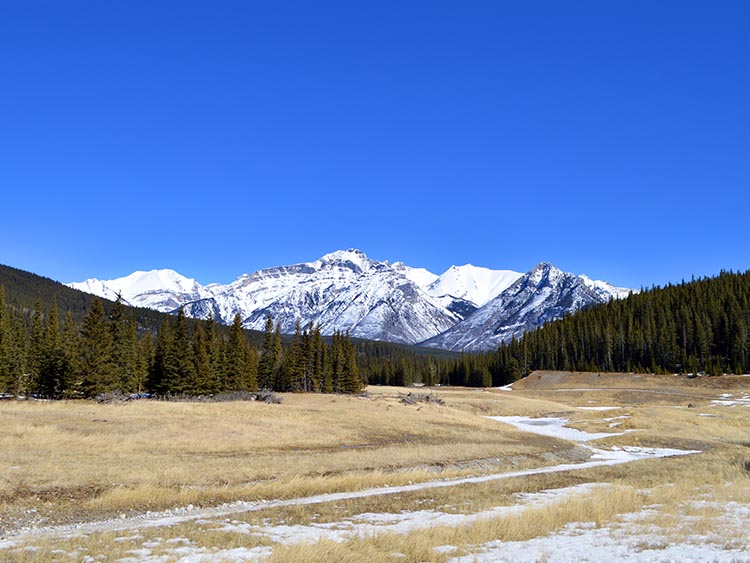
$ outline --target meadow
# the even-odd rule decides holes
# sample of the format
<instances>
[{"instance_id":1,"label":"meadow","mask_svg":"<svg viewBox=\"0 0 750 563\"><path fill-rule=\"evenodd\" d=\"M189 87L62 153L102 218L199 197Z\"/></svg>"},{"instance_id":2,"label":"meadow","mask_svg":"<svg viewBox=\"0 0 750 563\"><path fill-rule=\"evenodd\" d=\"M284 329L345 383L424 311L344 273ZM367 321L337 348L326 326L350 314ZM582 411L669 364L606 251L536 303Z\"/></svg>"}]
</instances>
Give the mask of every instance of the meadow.
<instances>
[{"instance_id":1,"label":"meadow","mask_svg":"<svg viewBox=\"0 0 750 563\"><path fill-rule=\"evenodd\" d=\"M324 561L466 561L563 560L555 550L573 535L594 561L598 545L603 554L608 541L627 549L628 560L694 556L721 561L750 561L747 529L750 515L750 377L694 378L629 374L567 374L538 372L506 389L413 389L371 387L360 397L286 393L280 405L250 402L206 403L139 401L119 403L10 401L0 402L0 560L14 562L87 561L155 562ZM546 417L599 438L579 440L528 432L493 417ZM428 392L445 404L419 400ZM575 542L563 552L575 554Z\"/></svg>"}]
</instances>

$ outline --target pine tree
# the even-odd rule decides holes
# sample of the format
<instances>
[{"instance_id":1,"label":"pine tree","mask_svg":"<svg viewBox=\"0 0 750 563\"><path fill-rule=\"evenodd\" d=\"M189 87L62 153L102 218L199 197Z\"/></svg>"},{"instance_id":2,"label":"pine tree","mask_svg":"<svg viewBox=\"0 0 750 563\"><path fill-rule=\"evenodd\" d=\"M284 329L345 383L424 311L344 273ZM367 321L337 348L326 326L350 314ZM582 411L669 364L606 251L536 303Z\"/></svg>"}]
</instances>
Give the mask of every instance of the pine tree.
<instances>
[{"instance_id":1,"label":"pine tree","mask_svg":"<svg viewBox=\"0 0 750 563\"><path fill-rule=\"evenodd\" d=\"M261 389L273 389L276 378L277 352L275 344L274 327L271 315L267 315L266 320L258 368L258 384Z\"/></svg>"},{"instance_id":2,"label":"pine tree","mask_svg":"<svg viewBox=\"0 0 750 563\"><path fill-rule=\"evenodd\" d=\"M174 369L168 382L168 386L171 393L176 394L192 394L196 393L197 387L197 382L194 363L192 341L190 331L182 306L178 311L173 332L174 362Z\"/></svg>"},{"instance_id":3,"label":"pine tree","mask_svg":"<svg viewBox=\"0 0 750 563\"><path fill-rule=\"evenodd\" d=\"M44 323L41 356L38 366L37 381L37 391L41 396L49 398L60 398L65 394L69 368L60 333L60 326L56 301L53 300L51 310Z\"/></svg>"},{"instance_id":4,"label":"pine tree","mask_svg":"<svg viewBox=\"0 0 750 563\"><path fill-rule=\"evenodd\" d=\"M132 387L133 392L140 394L145 392L148 386L149 375L152 363L155 353L155 347L153 334L149 331L136 340L136 357ZM135 333L136 329L135 322L130 329Z\"/></svg>"},{"instance_id":5,"label":"pine tree","mask_svg":"<svg viewBox=\"0 0 750 563\"><path fill-rule=\"evenodd\" d=\"M85 397L93 397L101 393L116 391L118 383L112 358L112 347L111 334L105 316L103 307L100 300L95 299L90 310L86 315L82 323L80 344L81 358L81 389Z\"/></svg>"},{"instance_id":6,"label":"pine tree","mask_svg":"<svg viewBox=\"0 0 750 563\"><path fill-rule=\"evenodd\" d=\"M5 300L5 289L3 285L0 285L0 393L7 393L13 390L12 341L12 327L10 311L7 308Z\"/></svg>"},{"instance_id":7,"label":"pine tree","mask_svg":"<svg viewBox=\"0 0 750 563\"><path fill-rule=\"evenodd\" d=\"M68 310L63 324L62 335L62 343L63 351L67 368L66 376L66 380L63 386L63 397L67 398L82 397L81 385L82 387L81 370L81 354L79 329L73 319L72 312Z\"/></svg>"},{"instance_id":8,"label":"pine tree","mask_svg":"<svg viewBox=\"0 0 750 563\"><path fill-rule=\"evenodd\" d=\"M109 318L109 326L111 335L112 347L112 359L114 372L114 376L117 381L117 387L124 392L130 392L132 389L132 375L135 358L134 344L131 339L131 333L128 320L126 319L125 308L118 293L117 298L110 311Z\"/></svg>"},{"instance_id":9,"label":"pine tree","mask_svg":"<svg viewBox=\"0 0 750 563\"><path fill-rule=\"evenodd\" d=\"M297 391L301 391L305 390L305 379L306 357L303 334L302 334L299 320L296 321L295 330L288 353L285 357L284 368L284 373L286 373L288 381L288 389L283 390Z\"/></svg>"},{"instance_id":10,"label":"pine tree","mask_svg":"<svg viewBox=\"0 0 750 563\"><path fill-rule=\"evenodd\" d=\"M242 328L240 315L236 314L231 327L227 349L227 374L231 390L257 391L257 355L252 351L246 339Z\"/></svg>"},{"instance_id":11,"label":"pine tree","mask_svg":"<svg viewBox=\"0 0 750 563\"><path fill-rule=\"evenodd\" d=\"M213 387L211 379L211 359L208 348L205 334L202 323L197 323L194 328L192 345L193 351L193 360L194 364L193 368L195 375L196 385L193 392L197 394L208 394L215 393L217 390Z\"/></svg>"},{"instance_id":12,"label":"pine tree","mask_svg":"<svg viewBox=\"0 0 750 563\"><path fill-rule=\"evenodd\" d=\"M165 317L158 331L156 341L154 355L149 372L148 389L159 395L164 395L171 392L170 383L176 378L177 367L176 354L170 319Z\"/></svg>"},{"instance_id":13,"label":"pine tree","mask_svg":"<svg viewBox=\"0 0 750 563\"><path fill-rule=\"evenodd\" d=\"M306 368L308 385L305 390L317 392L321 390L323 374L324 350L325 344L322 340L320 326L316 325L311 331L308 338L308 345L307 364Z\"/></svg>"}]
</instances>

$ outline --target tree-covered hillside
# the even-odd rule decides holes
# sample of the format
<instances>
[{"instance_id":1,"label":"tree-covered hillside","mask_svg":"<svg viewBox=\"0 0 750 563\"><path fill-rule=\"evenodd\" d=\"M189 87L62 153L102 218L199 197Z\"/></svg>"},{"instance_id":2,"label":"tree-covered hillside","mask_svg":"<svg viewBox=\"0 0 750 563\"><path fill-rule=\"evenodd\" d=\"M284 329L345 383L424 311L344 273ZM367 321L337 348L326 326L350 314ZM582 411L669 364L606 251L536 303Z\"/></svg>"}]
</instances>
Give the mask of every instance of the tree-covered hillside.
<instances>
[{"instance_id":1,"label":"tree-covered hillside","mask_svg":"<svg viewBox=\"0 0 750 563\"><path fill-rule=\"evenodd\" d=\"M55 301L60 312L70 313L75 322L81 322L96 298L90 294L70 288L63 284L48 278L0 264L0 286L4 286L6 304L18 311L25 314L32 313L37 302L41 303L44 310ZM157 311L149 309L128 307L128 311L135 319L140 328L154 330L160 325L165 315ZM107 315L113 306L113 301L100 300Z\"/></svg>"},{"instance_id":2,"label":"tree-covered hillside","mask_svg":"<svg viewBox=\"0 0 750 563\"><path fill-rule=\"evenodd\" d=\"M630 372L730 374L750 373L750 270L743 273L723 272L717 277L700 279L661 288L657 287L594 307L546 325L499 349L497 355L504 378L513 379L537 369Z\"/></svg>"}]
</instances>

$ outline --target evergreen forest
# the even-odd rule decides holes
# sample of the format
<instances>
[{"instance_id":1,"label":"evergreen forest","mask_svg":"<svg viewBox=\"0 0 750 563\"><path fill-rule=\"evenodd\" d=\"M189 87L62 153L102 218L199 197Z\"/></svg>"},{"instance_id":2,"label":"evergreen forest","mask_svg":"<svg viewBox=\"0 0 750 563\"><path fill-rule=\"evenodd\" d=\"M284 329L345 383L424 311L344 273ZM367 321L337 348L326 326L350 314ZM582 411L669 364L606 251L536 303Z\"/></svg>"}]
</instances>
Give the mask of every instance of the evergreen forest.
<instances>
[{"instance_id":1,"label":"evergreen forest","mask_svg":"<svg viewBox=\"0 0 750 563\"><path fill-rule=\"evenodd\" d=\"M499 348L496 354L502 379L514 380L535 370L558 370L722 375L750 373L750 270L743 273L723 271L719 276L648 289L621 299L587 309L527 333L521 338Z\"/></svg>"}]
</instances>

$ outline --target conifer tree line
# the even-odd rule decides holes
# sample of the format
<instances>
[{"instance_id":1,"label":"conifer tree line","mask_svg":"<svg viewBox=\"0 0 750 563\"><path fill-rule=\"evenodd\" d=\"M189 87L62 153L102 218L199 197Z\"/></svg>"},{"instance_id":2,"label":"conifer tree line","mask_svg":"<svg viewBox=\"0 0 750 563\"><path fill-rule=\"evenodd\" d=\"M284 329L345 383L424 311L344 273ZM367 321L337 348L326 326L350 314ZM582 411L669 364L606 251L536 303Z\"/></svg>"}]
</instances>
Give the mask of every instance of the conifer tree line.
<instances>
[{"instance_id":1,"label":"conifer tree line","mask_svg":"<svg viewBox=\"0 0 750 563\"><path fill-rule=\"evenodd\" d=\"M504 377L513 380L534 370L558 370L703 374L712 375L750 373L750 271L739 273L723 271L719 276L694 280L661 288L657 287L581 311L526 334L520 339L500 348L497 352L497 362Z\"/></svg>"},{"instance_id":2,"label":"conifer tree line","mask_svg":"<svg viewBox=\"0 0 750 563\"><path fill-rule=\"evenodd\" d=\"M503 385L508 382L495 352L481 353L457 353L432 349L416 349L412 347L404 347L388 343L373 341L356 342L360 367L367 375L368 384L378 385L409 386L416 384L429 386L442 385L480 387Z\"/></svg>"},{"instance_id":3,"label":"conifer tree line","mask_svg":"<svg viewBox=\"0 0 750 563\"><path fill-rule=\"evenodd\" d=\"M69 310L61 320L55 300L46 309L38 299L32 312L6 304L4 287L0 284L0 393L55 398L87 398L110 392L135 393L153 393L160 396L177 395L207 395L230 391L256 391L261 390L337 393L358 393L365 384L359 370L356 351L348 334L336 332L328 341L321 336L319 327L302 331L298 325L296 333L283 344L278 326L268 317L261 346L257 349L248 339L238 314L228 330L212 321L197 321L186 318L181 309L175 316L165 316L157 331L143 330L121 302L117 300L107 314L100 300L95 299L81 322L76 322Z\"/></svg>"}]
</instances>

